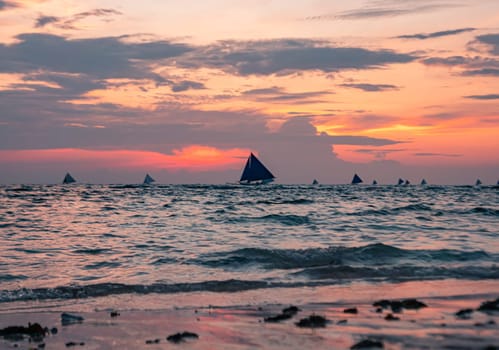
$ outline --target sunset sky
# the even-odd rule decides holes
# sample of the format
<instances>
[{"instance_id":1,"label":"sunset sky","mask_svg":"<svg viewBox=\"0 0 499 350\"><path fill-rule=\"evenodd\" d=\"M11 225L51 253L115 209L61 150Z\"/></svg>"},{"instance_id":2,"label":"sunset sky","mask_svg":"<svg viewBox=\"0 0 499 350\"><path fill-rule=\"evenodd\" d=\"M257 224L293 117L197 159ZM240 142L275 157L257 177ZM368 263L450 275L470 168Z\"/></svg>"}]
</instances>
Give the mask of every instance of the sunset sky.
<instances>
[{"instance_id":1,"label":"sunset sky","mask_svg":"<svg viewBox=\"0 0 499 350\"><path fill-rule=\"evenodd\" d=\"M487 185L499 181L499 0L244 0L132 0L0 0L0 183L59 183L68 170L80 183L138 183L148 172L160 183L224 183L238 180L249 152L255 152L276 176L279 183L310 183L315 177L322 183L348 183L356 171L366 182L395 183L400 176L418 184L423 177L435 184L473 184L478 177Z\"/></svg>"}]
</instances>

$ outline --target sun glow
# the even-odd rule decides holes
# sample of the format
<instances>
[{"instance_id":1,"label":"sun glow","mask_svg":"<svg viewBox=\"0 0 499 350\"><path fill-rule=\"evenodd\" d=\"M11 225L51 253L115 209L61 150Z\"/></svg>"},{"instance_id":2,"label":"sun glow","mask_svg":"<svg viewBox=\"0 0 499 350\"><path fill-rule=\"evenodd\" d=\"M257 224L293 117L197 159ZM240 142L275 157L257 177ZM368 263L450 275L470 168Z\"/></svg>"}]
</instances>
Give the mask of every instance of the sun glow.
<instances>
[{"instance_id":1,"label":"sun glow","mask_svg":"<svg viewBox=\"0 0 499 350\"><path fill-rule=\"evenodd\" d=\"M180 149L176 149L170 154L148 151L126 150L90 150L69 148L65 149L21 150L0 150L0 162L4 163L47 164L74 164L81 169L90 166L97 168L122 168L153 169L173 171L196 171L236 169L241 167L242 158L248 156L249 150L236 148L225 150L209 146L191 145Z\"/></svg>"}]
</instances>

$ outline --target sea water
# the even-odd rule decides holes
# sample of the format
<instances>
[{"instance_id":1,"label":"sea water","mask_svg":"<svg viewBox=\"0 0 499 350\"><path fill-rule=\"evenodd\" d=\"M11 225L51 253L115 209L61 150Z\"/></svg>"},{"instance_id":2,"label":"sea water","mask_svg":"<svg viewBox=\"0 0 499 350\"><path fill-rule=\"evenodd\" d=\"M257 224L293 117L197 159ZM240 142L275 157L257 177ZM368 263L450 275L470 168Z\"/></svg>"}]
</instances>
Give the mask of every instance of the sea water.
<instances>
[{"instance_id":1,"label":"sea water","mask_svg":"<svg viewBox=\"0 0 499 350\"><path fill-rule=\"evenodd\" d=\"M499 193L497 187L411 186L268 185L264 186L168 185L139 186L131 185L13 185L0 187L0 307L19 302L64 300L149 294L181 296L191 292L227 293L259 290L263 292L281 288L299 293L302 289L362 282L376 284L380 282L398 283L425 280L497 280L499 276Z\"/></svg>"}]
</instances>

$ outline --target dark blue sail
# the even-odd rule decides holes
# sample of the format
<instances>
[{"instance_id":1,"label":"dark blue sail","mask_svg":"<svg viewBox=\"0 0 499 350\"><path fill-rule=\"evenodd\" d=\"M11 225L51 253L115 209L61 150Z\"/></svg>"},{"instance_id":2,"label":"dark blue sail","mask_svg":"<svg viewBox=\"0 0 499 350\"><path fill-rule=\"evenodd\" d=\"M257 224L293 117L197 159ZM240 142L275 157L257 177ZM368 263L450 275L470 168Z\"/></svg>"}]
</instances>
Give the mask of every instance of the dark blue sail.
<instances>
[{"instance_id":1,"label":"dark blue sail","mask_svg":"<svg viewBox=\"0 0 499 350\"><path fill-rule=\"evenodd\" d=\"M427 181L423 178L421 182L421 185L426 185L427 183Z\"/></svg>"},{"instance_id":2,"label":"dark blue sail","mask_svg":"<svg viewBox=\"0 0 499 350\"><path fill-rule=\"evenodd\" d=\"M251 153L247 161L241 177L239 183L267 183L272 181L276 177L253 155L255 154Z\"/></svg>"},{"instance_id":3,"label":"dark blue sail","mask_svg":"<svg viewBox=\"0 0 499 350\"><path fill-rule=\"evenodd\" d=\"M145 184L150 184L156 181L148 174L147 173L143 182Z\"/></svg>"},{"instance_id":4,"label":"dark blue sail","mask_svg":"<svg viewBox=\"0 0 499 350\"><path fill-rule=\"evenodd\" d=\"M356 174L354 174L353 178L351 183L354 184L358 184L363 182L363 180Z\"/></svg>"},{"instance_id":5,"label":"dark blue sail","mask_svg":"<svg viewBox=\"0 0 499 350\"><path fill-rule=\"evenodd\" d=\"M67 172L63 180L63 184L67 184L74 183L77 181L68 173Z\"/></svg>"},{"instance_id":6,"label":"dark blue sail","mask_svg":"<svg viewBox=\"0 0 499 350\"><path fill-rule=\"evenodd\" d=\"M404 184L404 180L400 178L399 177L398 184L399 185L400 185Z\"/></svg>"}]
</instances>

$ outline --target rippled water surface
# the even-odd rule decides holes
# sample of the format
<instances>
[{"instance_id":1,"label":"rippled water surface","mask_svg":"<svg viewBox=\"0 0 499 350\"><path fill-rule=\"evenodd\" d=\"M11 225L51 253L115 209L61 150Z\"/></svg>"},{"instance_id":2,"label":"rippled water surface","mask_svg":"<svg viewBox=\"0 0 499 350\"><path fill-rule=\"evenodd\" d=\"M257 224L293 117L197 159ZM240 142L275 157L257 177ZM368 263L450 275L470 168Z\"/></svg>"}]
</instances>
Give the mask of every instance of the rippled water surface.
<instances>
[{"instance_id":1,"label":"rippled water surface","mask_svg":"<svg viewBox=\"0 0 499 350\"><path fill-rule=\"evenodd\" d=\"M276 185L256 187L236 186L132 186L74 185L68 186L0 186L0 302L36 299L69 298L127 293L173 293L191 291L230 291L278 287L297 287L343 283L356 280L483 279L499 279L499 191L497 187L411 186L284 186Z\"/></svg>"}]
</instances>

